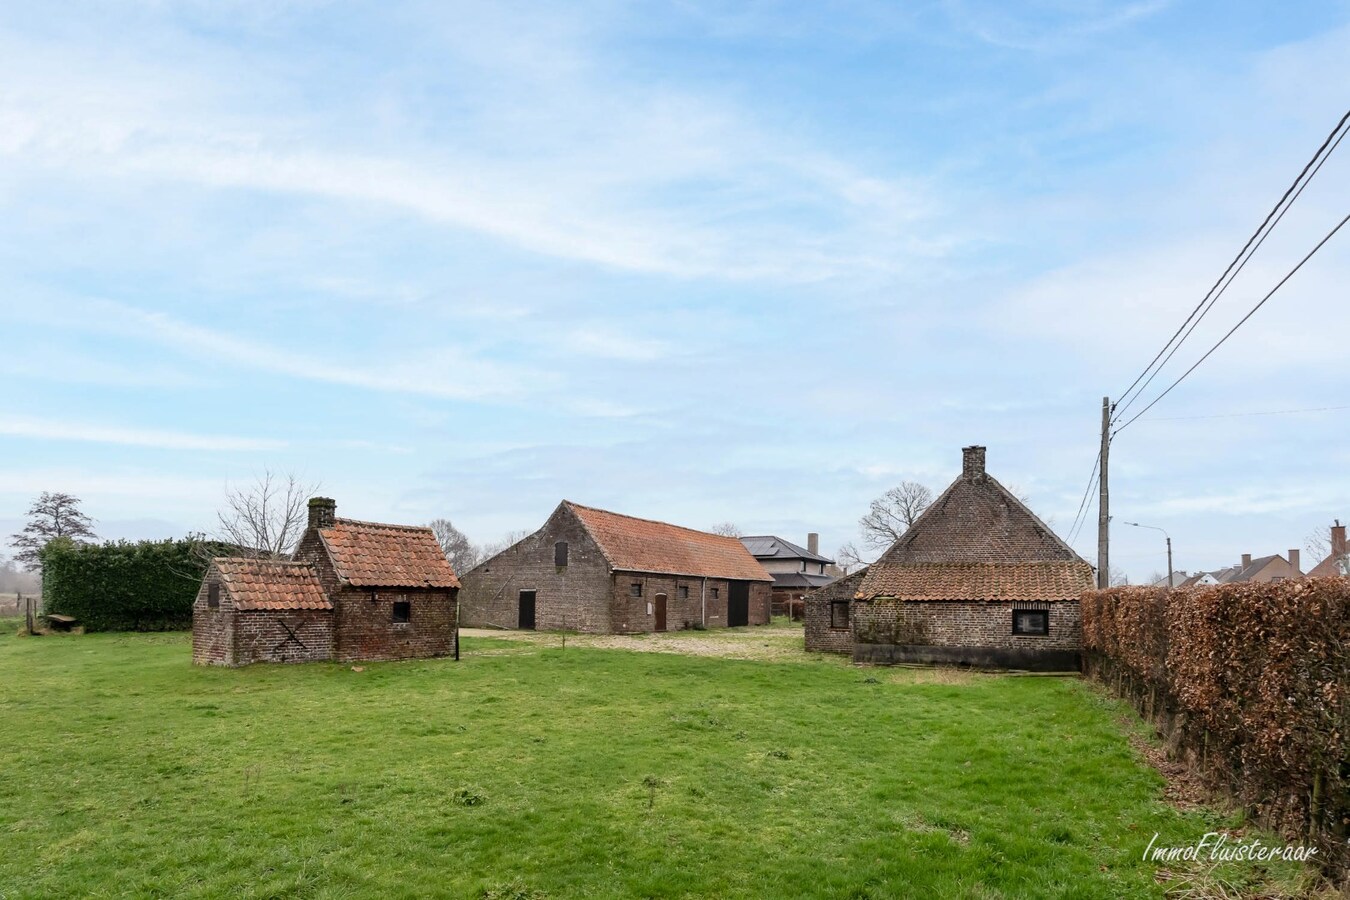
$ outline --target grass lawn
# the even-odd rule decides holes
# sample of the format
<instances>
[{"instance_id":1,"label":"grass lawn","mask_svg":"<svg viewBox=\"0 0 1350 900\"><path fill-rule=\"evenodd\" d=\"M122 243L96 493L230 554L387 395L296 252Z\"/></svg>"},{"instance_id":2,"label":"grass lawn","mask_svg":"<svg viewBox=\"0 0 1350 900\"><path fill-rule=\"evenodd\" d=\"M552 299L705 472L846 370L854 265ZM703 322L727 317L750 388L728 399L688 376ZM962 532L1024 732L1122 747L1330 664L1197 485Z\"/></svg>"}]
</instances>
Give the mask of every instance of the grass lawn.
<instances>
[{"instance_id":1,"label":"grass lawn","mask_svg":"<svg viewBox=\"0 0 1350 900\"><path fill-rule=\"evenodd\" d=\"M1161 777L1136 759L1121 728L1121 708L1072 678L974 676L924 677L909 670L856 669L831 662L763 662L534 644L489 637L465 641L465 659L343 666L318 664L225 670L192 667L186 634L17 637L11 621L0 635L0 726L6 763L0 787L0 897L80 895L404 897L1105 897L1160 896L1167 890L1140 856L1156 831L1162 844L1192 844L1207 830L1236 823L1206 812L1180 813L1160 802ZM1214 883L1293 889L1304 875L1292 864L1269 872L1248 865L1203 874Z\"/></svg>"}]
</instances>

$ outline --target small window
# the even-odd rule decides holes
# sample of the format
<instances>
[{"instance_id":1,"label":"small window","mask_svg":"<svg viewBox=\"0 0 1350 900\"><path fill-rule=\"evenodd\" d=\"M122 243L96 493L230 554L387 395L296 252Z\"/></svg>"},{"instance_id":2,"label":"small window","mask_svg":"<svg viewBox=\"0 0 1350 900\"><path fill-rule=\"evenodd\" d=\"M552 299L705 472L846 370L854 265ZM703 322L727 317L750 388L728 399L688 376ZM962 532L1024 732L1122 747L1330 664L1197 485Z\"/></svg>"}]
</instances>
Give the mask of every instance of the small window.
<instances>
[{"instance_id":1,"label":"small window","mask_svg":"<svg viewBox=\"0 0 1350 900\"><path fill-rule=\"evenodd\" d=\"M847 629L849 626L849 601L832 601L830 605L831 607L831 628L840 629Z\"/></svg>"},{"instance_id":2,"label":"small window","mask_svg":"<svg viewBox=\"0 0 1350 900\"><path fill-rule=\"evenodd\" d=\"M392 622L395 624L408 624L410 620L411 605L409 601L404 600L402 601L395 601L392 605Z\"/></svg>"},{"instance_id":3,"label":"small window","mask_svg":"<svg viewBox=\"0 0 1350 900\"><path fill-rule=\"evenodd\" d=\"M806 560L802 560L801 567L801 572L807 572L808 563Z\"/></svg>"},{"instance_id":4,"label":"small window","mask_svg":"<svg viewBox=\"0 0 1350 900\"><path fill-rule=\"evenodd\" d=\"M1044 636L1049 634L1049 615L1048 610L1013 610L1012 634L1016 635L1035 635Z\"/></svg>"},{"instance_id":5,"label":"small window","mask_svg":"<svg viewBox=\"0 0 1350 900\"><path fill-rule=\"evenodd\" d=\"M720 598L720 589L715 587L710 589L710 599L716 600Z\"/></svg>"},{"instance_id":6,"label":"small window","mask_svg":"<svg viewBox=\"0 0 1350 900\"><path fill-rule=\"evenodd\" d=\"M208 608L215 609L219 607L220 603L220 584L217 582L210 582L208 585L207 598L207 604Z\"/></svg>"},{"instance_id":7,"label":"small window","mask_svg":"<svg viewBox=\"0 0 1350 900\"><path fill-rule=\"evenodd\" d=\"M638 582L635 582L630 584L630 596L637 598L642 597L642 584Z\"/></svg>"},{"instance_id":8,"label":"small window","mask_svg":"<svg viewBox=\"0 0 1350 900\"><path fill-rule=\"evenodd\" d=\"M678 586L678 598L682 600L687 600L689 597L689 587L684 585Z\"/></svg>"},{"instance_id":9,"label":"small window","mask_svg":"<svg viewBox=\"0 0 1350 900\"><path fill-rule=\"evenodd\" d=\"M568 559L569 547L568 542L564 541L555 542L555 558L554 563L556 567L568 567Z\"/></svg>"}]
</instances>

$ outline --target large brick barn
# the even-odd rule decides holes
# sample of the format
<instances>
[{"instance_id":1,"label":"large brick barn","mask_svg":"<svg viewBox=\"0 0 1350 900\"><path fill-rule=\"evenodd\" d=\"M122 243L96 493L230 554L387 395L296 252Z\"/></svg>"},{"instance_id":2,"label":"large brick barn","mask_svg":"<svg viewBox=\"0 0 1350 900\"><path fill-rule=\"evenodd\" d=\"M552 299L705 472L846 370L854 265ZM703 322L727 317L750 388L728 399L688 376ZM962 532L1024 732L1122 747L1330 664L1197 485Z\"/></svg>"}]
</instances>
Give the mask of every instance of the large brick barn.
<instances>
[{"instance_id":1,"label":"large brick barn","mask_svg":"<svg viewBox=\"0 0 1350 900\"><path fill-rule=\"evenodd\" d=\"M850 653L857 663L930 663L1054 670L1076 670L1081 642L1079 596L1093 585L1093 569L1004 486L985 471L985 447L964 448L962 473L882 556L867 569L811 594L807 599L806 649Z\"/></svg>"},{"instance_id":2,"label":"large brick barn","mask_svg":"<svg viewBox=\"0 0 1350 900\"><path fill-rule=\"evenodd\" d=\"M594 633L652 632L687 628L768 624L772 578L737 539L615 513L563 501L539 530L464 574L460 606L463 626L519 629L571 630Z\"/></svg>"},{"instance_id":3,"label":"large brick barn","mask_svg":"<svg viewBox=\"0 0 1350 900\"><path fill-rule=\"evenodd\" d=\"M326 497L309 500L309 521L292 560L267 560L237 557L216 558L210 563L193 608L193 662L232 666L263 662L386 660L449 655L455 651L458 580L430 529L335 518L336 503Z\"/></svg>"}]
</instances>

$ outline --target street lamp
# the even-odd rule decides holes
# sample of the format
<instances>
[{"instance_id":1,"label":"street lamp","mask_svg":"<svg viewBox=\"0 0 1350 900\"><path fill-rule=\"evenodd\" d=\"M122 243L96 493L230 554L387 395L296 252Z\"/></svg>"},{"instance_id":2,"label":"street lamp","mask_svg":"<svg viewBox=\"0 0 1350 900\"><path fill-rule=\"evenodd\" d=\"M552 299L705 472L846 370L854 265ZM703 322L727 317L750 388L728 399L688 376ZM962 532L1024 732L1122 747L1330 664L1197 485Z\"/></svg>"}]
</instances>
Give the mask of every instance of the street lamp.
<instances>
[{"instance_id":1,"label":"street lamp","mask_svg":"<svg viewBox=\"0 0 1350 900\"><path fill-rule=\"evenodd\" d=\"M1163 533L1166 539L1168 572L1167 577L1167 585L1169 589L1173 587L1173 574L1172 547L1170 537L1164 529L1156 526L1146 525L1135 522L1123 522L1123 524L1159 531Z\"/></svg>"}]
</instances>

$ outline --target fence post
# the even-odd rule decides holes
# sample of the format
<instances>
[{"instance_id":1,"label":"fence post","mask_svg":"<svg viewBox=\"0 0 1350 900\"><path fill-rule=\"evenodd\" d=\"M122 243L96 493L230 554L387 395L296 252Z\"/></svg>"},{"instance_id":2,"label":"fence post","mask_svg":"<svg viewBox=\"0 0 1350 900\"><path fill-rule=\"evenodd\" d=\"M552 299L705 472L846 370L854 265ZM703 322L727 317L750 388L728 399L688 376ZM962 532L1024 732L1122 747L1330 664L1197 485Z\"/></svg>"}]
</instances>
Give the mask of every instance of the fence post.
<instances>
[{"instance_id":1,"label":"fence post","mask_svg":"<svg viewBox=\"0 0 1350 900\"><path fill-rule=\"evenodd\" d=\"M30 636L34 634L34 625L33 602L31 596L25 597L19 595L25 602L25 617L26 633Z\"/></svg>"}]
</instances>

